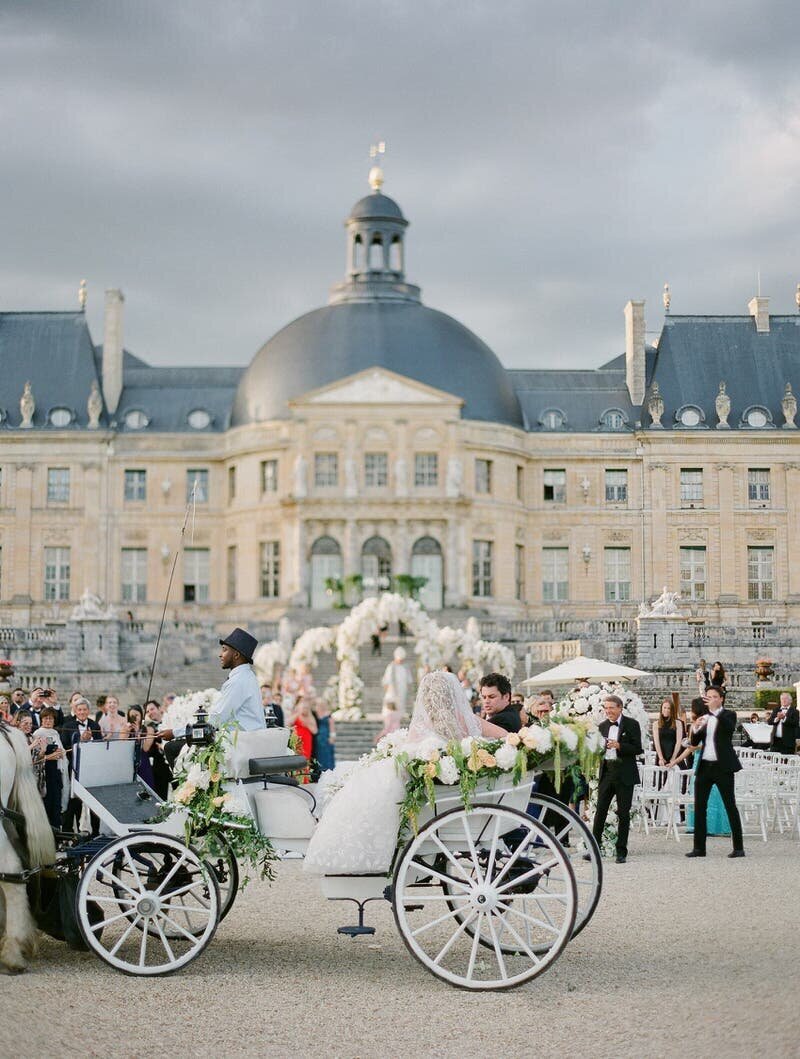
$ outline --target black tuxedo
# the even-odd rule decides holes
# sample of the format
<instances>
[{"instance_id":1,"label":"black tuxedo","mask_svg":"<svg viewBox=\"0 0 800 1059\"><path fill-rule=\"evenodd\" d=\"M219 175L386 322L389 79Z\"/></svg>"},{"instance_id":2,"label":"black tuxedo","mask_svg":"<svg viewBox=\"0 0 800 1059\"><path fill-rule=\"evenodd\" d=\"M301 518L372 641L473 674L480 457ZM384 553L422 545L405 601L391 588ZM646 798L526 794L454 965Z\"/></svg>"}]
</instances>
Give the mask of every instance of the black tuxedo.
<instances>
[{"instance_id":1,"label":"black tuxedo","mask_svg":"<svg viewBox=\"0 0 800 1059\"><path fill-rule=\"evenodd\" d=\"M521 727L520 714L520 707L510 705L501 711L487 718L490 723L498 726L511 733L517 733Z\"/></svg>"},{"instance_id":2,"label":"black tuxedo","mask_svg":"<svg viewBox=\"0 0 800 1059\"><path fill-rule=\"evenodd\" d=\"M79 737L79 725L76 717L71 716L66 719L61 729L61 741L65 749L71 750L73 742ZM89 730L92 734L92 740L102 740L102 734L98 723L90 718L86 722ZM69 758L70 772L72 768L71 754Z\"/></svg>"},{"instance_id":3,"label":"black tuxedo","mask_svg":"<svg viewBox=\"0 0 800 1059\"><path fill-rule=\"evenodd\" d=\"M732 744L732 737L736 727L736 715L734 711L722 708L718 713L713 742L716 760L709 761L702 757L707 744L708 724L698 732L691 731L690 740L701 755L695 778L695 815L694 850L705 854L707 831L707 805L712 786L717 785L730 822L733 846L735 852L744 849L740 815L735 800L735 773L741 770L742 766Z\"/></svg>"},{"instance_id":4,"label":"black tuxedo","mask_svg":"<svg viewBox=\"0 0 800 1059\"><path fill-rule=\"evenodd\" d=\"M777 735L778 715L781 709L779 705L772 713L769 722L773 727L770 749L774 752L786 755L795 753L798 736L798 728L800 724L800 715L796 707L792 706L788 709L786 717L783 721L782 732L780 736Z\"/></svg>"},{"instance_id":5,"label":"black tuxedo","mask_svg":"<svg viewBox=\"0 0 800 1059\"><path fill-rule=\"evenodd\" d=\"M619 720L617 759L603 759L599 777L597 806L593 828L593 834L600 845L611 801L616 798L618 819L616 851L618 857L627 857L627 844L630 826L630 812L634 788L639 781L639 776L636 759L642 752L641 729L637 721L621 714ZM598 725L601 733L606 740L612 724L608 719Z\"/></svg>"},{"instance_id":6,"label":"black tuxedo","mask_svg":"<svg viewBox=\"0 0 800 1059\"><path fill-rule=\"evenodd\" d=\"M61 728L61 740L65 749L72 751L67 755L70 778L73 771L73 744L80 741L80 730L76 716L69 716ZM62 818L62 830L67 831L77 830L82 810L82 803L78 798L70 797ZM88 729L92 734L92 739L98 741L102 739L102 734L98 723L90 718L86 721ZM91 817L92 834L96 835L99 830L99 820L92 812Z\"/></svg>"}]
</instances>

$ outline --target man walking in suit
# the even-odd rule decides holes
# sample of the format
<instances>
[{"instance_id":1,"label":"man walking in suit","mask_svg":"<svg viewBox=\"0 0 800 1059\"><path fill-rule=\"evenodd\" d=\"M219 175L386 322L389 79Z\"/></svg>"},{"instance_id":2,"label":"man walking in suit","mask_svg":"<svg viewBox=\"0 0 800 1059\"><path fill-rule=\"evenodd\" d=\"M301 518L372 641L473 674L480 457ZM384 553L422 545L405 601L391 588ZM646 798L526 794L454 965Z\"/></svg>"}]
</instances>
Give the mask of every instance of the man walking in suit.
<instances>
[{"instance_id":1,"label":"man walking in suit","mask_svg":"<svg viewBox=\"0 0 800 1059\"><path fill-rule=\"evenodd\" d=\"M617 695L609 695L603 703L607 719L598 726L606 741L606 747L599 778L597 807L593 827L593 835L600 845L611 801L616 797L618 820L618 829L616 847L616 863L625 864L627 857L627 844L630 826L630 813L634 788L639 781L639 774L635 759L642 753L641 730L637 720L622 715L623 703Z\"/></svg>"},{"instance_id":2,"label":"man walking in suit","mask_svg":"<svg viewBox=\"0 0 800 1059\"><path fill-rule=\"evenodd\" d=\"M800 723L800 715L797 708L792 703L791 693L783 692L780 696L780 704L772 713L768 723L773 726L770 751L784 755L795 754L798 735L798 727Z\"/></svg>"},{"instance_id":3,"label":"man walking in suit","mask_svg":"<svg viewBox=\"0 0 800 1059\"><path fill-rule=\"evenodd\" d=\"M89 717L90 703L84 698L78 698L73 703L73 715L67 718L61 730L61 738L64 748L68 753L69 776L72 775L76 744L85 742L102 739L102 734L98 723ZM82 812L82 802L77 797L70 797L62 818L62 829L66 831L77 830ZM96 835L99 830L99 821L94 813L90 814L92 834Z\"/></svg>"},{"instance_id":4,"label":"man walking in suit","mask_svg":"<svg viewBox=\"0 0 800 1059\"><path fill-rule=\"evenodd\" d=\"M733 846L729 858L744 857L741 821L735 798L735 774L742 766L732 746L732 738L736 725L736 712L724 708L721 690L712 684L703 697L709 711L692 725L690 736L691 745L701 748L701 756L695 779L695 817L693 850L686 854L687 857L706 857L707 819L706 815L709 796L713 785L717 786L730 822Z\"/></svg>"}]
</instances>

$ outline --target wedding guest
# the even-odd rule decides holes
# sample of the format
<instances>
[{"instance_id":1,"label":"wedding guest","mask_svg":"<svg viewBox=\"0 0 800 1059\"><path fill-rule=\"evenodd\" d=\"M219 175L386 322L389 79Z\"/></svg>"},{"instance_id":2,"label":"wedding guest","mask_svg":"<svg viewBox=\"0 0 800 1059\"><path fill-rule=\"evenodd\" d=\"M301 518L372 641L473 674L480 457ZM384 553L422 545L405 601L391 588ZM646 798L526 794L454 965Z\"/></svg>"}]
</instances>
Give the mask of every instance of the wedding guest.
<instances>
[{"instance_id":1,"label":"wedding guest","mask_svg":"<svg viewBox=\"0 0 800 1059\"><path fill-rule=\"evenodd\" d=\"M616 863L625 864L628 855L627 843L630 825L630 813L634 789L639 780L636 758L642 753L641 728L635 719L623 716L623 701L617 695L608 695L604 702L606 718L598 727L605 740L605 750L600 769L597 806L593 826L593 835L600 845L611 802L616 798L618 821L618 828L616 846Z\"/></svg>"},{"instance_id":2,"label":"wedding guest","mask_svg":"<svg viewBox=\"0 0 800 1059\"><path fill-rule=\"evenodd\" d=\"M30 705L26 694L23 688L19 687L15 687L11 693L11 708L10 712L12 716L20 709Z\"/></svg>"},{"instance_id":3,"label":"wedding guest","mask_svg":"<svg viewBox=\"0 0 800 1059\"><path fill-rule=\"evenodd\" d=\"M702 857L706 856L707 810L710 792L715 785L719 791L731 826L733 850L728 857L744 857L741 821L735 798L734 775L742 767L732 745L732 737L736 724L736 715L734 711L724 708L720 688L714 685L712 672L712 684L705 693L704 700L709 712L693 722L690 737L691 746L698 747L700 757L695 780L695 825L693 850L686 854L687 857Z\"/></svg>"},{"instance_id":4,"label":"wedding guest","mask_svg":"<svg viewBox=\"0 0 800 1059\"><path fill-rule=\"evenodd\" d=\"M279 689L277 695L274 687L263 683L260 687L262 703L265 711L265 715L269 718L270 711L277 727L284 727L284 716L280 698Z\"/></svg>"},{"instance_id":5,"label":"wedding guest","mask_svg":"<svg viewBox=\"0 0 800 1059\"><path fill-rule=\"evenodd\" d=\"M114 694L105 696L102 712L98 719L103 739L120 738L126 725L125 715L120 711L118 698Z\"/></svg>"},{"instance_id":6,"label":"wedding guest","mask_svg":"<svg viewBox=\"0 0 800 1059\"><path fill-rule=\"evenodd\" d=\"M411 682L411 674L405 664L406 652L403 647L397 647L394 652L392 660L387 666L382 677L383 697L381 714L384 722L384 726L376 741L399 728L402 719L406 711L408 694Z\"/></svg>"},{"instance_id":7,"label":"wedding guest","mask_svg":"<svg viewBox=\"0 0 800 1059\"><path fill-rule=\"evenodd\" d=\"M318 731L317 721L311 708L311 703L302 695L295 703L290 723L293 730L300 742L300 748L299 752L311 762L313 758L313 743ZM304 776L304 782L309 782L309 773Z\"/></svg>"},{"instance_id":8,"label":"wedding guest","mask_svg":"<svg viewBox=\"0 0 800 1059\"><path fill-rule=\"evenodd\" d=\"M143 772L140 767L139 774L147 783L147 764L152 780L151 786L163 801L167 799L172 779L172 772L164 754L164 743L173 737L173 730L162 727L162 710L157 700L149 700L145 705L145 712L141 755L148 760Z\"/></svg>"},{"instance_id":9,"label":"wedding guest","mask_svg":"<svg viewBox=\"0 0 800 1059\"><path fill-rule=\"evenodd\" d=\"M524 717L521 713L521 719L523 724L534 723L544 726L548 726L550 716L552 709L552 703L547 697L539 695L528 701L524 708Z\"/></svg>"},{"instance_id":10,"label":"wedding guest","mask_svg":"<svg viewBox=\"0 0 800 1059\"><path fill-rule=\"evenodd\" d=\"M721 689L725 689L726 683L726 675L724 667L720 661L715 661L712 666L709 687L715 687ZM723 700L724 698L724 690L723 691Z\"/></svg>"},{"instance_id":11,"label":"wedding guest","mask_svg":"<svg viewBox=\"0 0 800 1059\"><path fill-rule=\"evenodd\" d=\"M702 695L710 685L711 681L710 676L705 659L701 658L695 670L695 677L698 687L698 694Z\"/></svg>"},{"instance_id":12,"label":"wedding guest","mask_svg":"<svg viewBox=\"0 0 800 1059\"><path fill-rule=\"evenodd\" d=\"M69 771L72 772L74 761L75 746L79 743L103 739L98 723L89 717L90 705L86 698L74 699L72 715L65 720L61 730L61 739L63 747L67 751ZM66 831L76 830L79 825L83 806L78 798L70 797L62 817L62 829ZM91 829L93 836L99 832L99 819L91 813Z\"/></svg>"},{"instance_id":13,"label":"wedding guest","mask_svg":"<svg viewBox=\"0 0 800 1059\"><path fill-rule=\"evenodd\" d=\"M44 707L41 716L41 726L33 735L45 744L42 759L44 767L44 785L43 800L48 819L53 828L60 829L63 811L66 806L66 796L68 788L68 771L65 751L55 729L57 718L56 710L51 707Z\"/></svg>"},{"instance_id":14,"label":"wedding guest","mask_svg":"<svg viewBox=\"0 0 800 1059\"><path fill-rule=\"evenodd\" d=\"M770 748L772 752L784 755L795 755L798 736L798 725L800 721L797 708L793 705L791 694L783 691L780 696L779 702L769 717L768 723L773 726Z\"/></svg>"},{"instance_id":15,"label":"wedding guest","mask_svg":"<svg viewBox=\"0 0 800 1059\"><path fill-rule=\"evenodd\" d=\"M11 702L9 698L5 696L0 696L0 719L8 723L11 719Z\"/></svg>"},{"instance_id":16,"label":"wedding guest","mask_svg":"<svg viewBox=\"0 0 800 1059\"><path fill-rule=\"evenodd\" d=\"M104 709L107 695L102 694L96 697L95 704L96 708L95 715L95 719L99 724L99 721L104 712Z\"/></svg>"},{"instance_id":17,"label":"wedding guest","mask_svg":"<svg viewBox=\"0 0 800 1059\"><path fill-rule=\"evenodd\" d=\"M521 726L519 708L511 706L511 687L509 679L500 673L489 673L480 680L481 718L509 732L518 732Z\"/></svg>"},{"instance_id":18,"label":"wedding guest","mask_svg":"<svg viewBox=\"0 0 800 1059\"><path fill-rule=\"evenodd\" d=\"M332 770L335 766L335 742L336 738L335 727L328 702L322 698L317 698L314 710L317 722L317 731L313 744L313 755L317 765L316 773Z\"/></svg>"},{"instance_id":19,"label":"wedding guest","mask_svg":"<svg viewBox=\"0 0 800 1059\"><path fill-rule=\"evenodd\" d=\"M718 789L714 786L708 800L706 814L706 828L707 834L718 836L726 836L732 834L727 814ZM697 771L700 761L700 754L697 747L692 745L687 736L685 746L678 758L679 767L687 767L689 758L693 758L694 780L695 784ZM709 712L702 697L698 697L692 700L691 709L691 723L693 724ZM695 813L693 807L689 806L686 811L686 827L687 833L693 833Z\"/></svg>"},{"instance_id":20,"label":"wedding guest","mask_svg":"<svg viewBox=\"0 0 800 1059\"><path fill-rule=\"evenodd\" d=\"M656 756L656 764L662 767L675 764L681 752L681 746L684 735L684 726L677 716L677 708L671 698L665 698L661 704L658 718L652 724L652 735Z\"/></svg>"},{"instance_id":21,"label":"wedding guest","mask_svg":"<svg viewBox=\"0 0 800 1059\"><path fill-rule=\"evenodd\" d=\"M524 693L518 691L512 692L511 701L511 705L520 710L524 705L525 699Z\"/></svg>"}]
</instances>

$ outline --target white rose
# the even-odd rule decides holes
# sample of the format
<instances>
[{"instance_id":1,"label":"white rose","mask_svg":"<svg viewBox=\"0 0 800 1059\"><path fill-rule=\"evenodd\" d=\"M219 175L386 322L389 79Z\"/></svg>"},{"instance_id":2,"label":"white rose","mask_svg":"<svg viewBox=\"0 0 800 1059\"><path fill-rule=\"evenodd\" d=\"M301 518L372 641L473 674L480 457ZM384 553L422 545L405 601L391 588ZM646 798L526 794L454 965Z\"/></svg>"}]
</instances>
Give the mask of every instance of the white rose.
<instances>
[{"instance_id":1,"label":"white rose","mask_svg":"<svg viewBox=\"0 0 800 1059\"><path fill-rule=\"evenodd\" d=\"M503 743L497 750L494 755L498 767L505 771L511 770L515 766L518 751L507 743Z\"/></svg>"},{"instance_id":2,"label":"white rose","mask_svg":"<svg viewBox=\"0 0 800 1059\"><path fill-rule=\"evenodd\" d=\"M439 779L444 784L453 785L459 781L459 771L456 762L452 756L446 755L439 760Z\"/></svg>"},{"instance_id":3,"label":"white rose","mask_svg":"<svg viewBox=\"0 0 800 1059\"><path fill-rule=\"evenodd\" d=\"M603 748L605 741L598 729L594 729L589 731L586 738L586 745L590 752L594 753Z\"/></svg>"},{"instance_id":4,"label":"white rose","mask_svg":"<svg viewBox=\"0 0 800 1059\"><path fill-rule=\"evenodd\" d=\"M203 769L199 763L194 763L189 770L186 781L187 784L202 790L207 790L211 781L211 775L210 771Z\"/></svg>"},{"instance_id":5,"label":"white rose","mask_svg":"<svg viewBox=\"0 0 800 1059\"><path fill-rule=\"evenodd\" d=\"M581 699L574 704L574 714L579 715L585 714L589 708L589 703L585 700Z\"/></svg>"},{"instance_id":6,"label":"white rose","mask_svg":"<svg viewBox=\"0 0 800 1059\"><path fill-rule=\"evenodd\" d=\"M578 735L574 730L566 726L560 726L559 739L562 745L566 747L567 750L572 751L576 750L578 745Z\"/></svg>"},{"instance_id":7,"label":"white rose","mask_svg":"<svg viewBox=\"0 0 800 1059\"><path fill-rule=\"evenodd\" d=\"M540 753L546 753L552 748L553 740L550 728L535 725L530 727L526 738L528 742L533 742L533 749Z\"/></svg>"},{"instance_id":8,"label":"white rose","mask_svg":"<svg viewBox=\"0 0 800 1059\"><path fill-rule=\"evenodd\" d=\"M423 740L411 748L413 757L419 760L429 761L434 753L439 750L445 745L444 741L436 737L430 737Z\"/></svg>"},{"instance_id":9,"label":"white rose","mask_svg":"<svg viewBox=\"0 0 800 1059\"><path fill-rule=\"evenodd\" d=\"M461 740L461 748L464 755L468 756L472 752L473 746L476 741L473 737L466 737Z\"/></svg>"}]
</instances>

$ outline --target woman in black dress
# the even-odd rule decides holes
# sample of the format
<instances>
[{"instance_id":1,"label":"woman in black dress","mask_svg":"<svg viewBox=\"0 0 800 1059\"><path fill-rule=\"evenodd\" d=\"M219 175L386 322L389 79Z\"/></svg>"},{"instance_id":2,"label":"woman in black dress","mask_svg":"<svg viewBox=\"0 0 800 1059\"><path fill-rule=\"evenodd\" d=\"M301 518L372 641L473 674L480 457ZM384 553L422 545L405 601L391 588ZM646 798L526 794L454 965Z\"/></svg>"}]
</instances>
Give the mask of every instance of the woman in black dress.
<instances>
[{"instance_id":1,"label":"woman in black dress","mask_svg":"<svg viewBox=\"0 0 800 1059\"><path fill-rule=\"evenodd\" d=\"M656 756L656 764L662 767L671 765L675 763L682 750L681 744L684 734L684 726L677 716L677 707L670 697L662 701L658 718L653 724L652 733Z\"/></svg>"},{"instance_id":2,"label":"woman in black dress","mask_svg":"<svg viewBox=\"0 0 800 1059\"><path fill-rule=\"evenodd\" d=\"M710 681L710 686L719 688L724 690L726 683L726 674L723 666L720 661L715 661L712 667Z\"/></svg>"}]
</instances>

